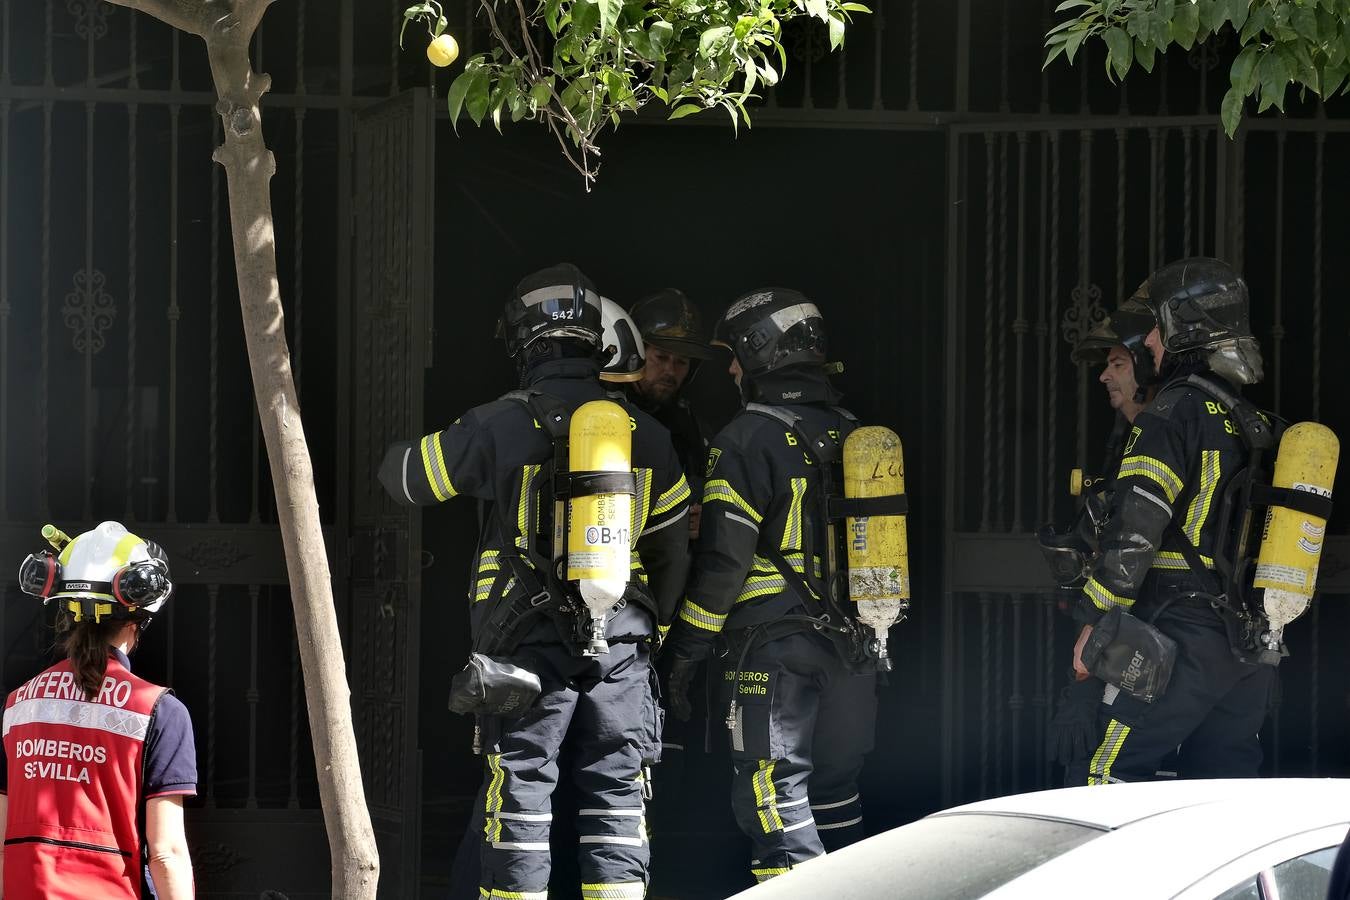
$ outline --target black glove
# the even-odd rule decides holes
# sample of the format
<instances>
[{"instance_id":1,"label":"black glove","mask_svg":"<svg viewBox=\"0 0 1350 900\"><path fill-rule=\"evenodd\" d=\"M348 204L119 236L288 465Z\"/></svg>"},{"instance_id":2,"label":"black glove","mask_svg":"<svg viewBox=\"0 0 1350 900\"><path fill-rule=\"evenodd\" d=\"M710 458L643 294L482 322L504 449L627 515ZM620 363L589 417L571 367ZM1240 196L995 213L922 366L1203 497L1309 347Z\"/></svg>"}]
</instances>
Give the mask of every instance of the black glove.
<instances>
[{"instance_id":1,"label":"black glove","mask_svg":"<svg viewBox=\"0 0 1350 900\"><path fill-rule=\"evenodd\" d=\"M1062 689L1058 706L1048 724L1046 752L1051 761L1063 766L1086 760L1099 744L1101 737L1097 715L1105 687L1104 682L1094 676L1079 682L1071 673L1068 685Z\"/></svg>"},{"instance_id":2,"label":"black glove","mask_svg":"<svg viewBox=\"0 0 1350 900\"><path fill-rule=\"evenodd\" d=\"M665 694L671 714L681 722L688 722L692 713L692 707L688 697L689 687L702 661L675 654L670 660Z\"/></svg>"}]
</instances>

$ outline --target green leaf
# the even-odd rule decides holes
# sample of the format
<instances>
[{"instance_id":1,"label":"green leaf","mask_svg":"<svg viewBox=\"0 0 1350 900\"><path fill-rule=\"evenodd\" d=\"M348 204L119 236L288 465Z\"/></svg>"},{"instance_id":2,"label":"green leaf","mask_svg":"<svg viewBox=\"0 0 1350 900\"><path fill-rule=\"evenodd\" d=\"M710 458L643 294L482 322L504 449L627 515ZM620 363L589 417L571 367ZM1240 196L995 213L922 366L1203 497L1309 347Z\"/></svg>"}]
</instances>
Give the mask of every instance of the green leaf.
<instances>
[{"instance_id":1,"label":"green leaf","mask_svg":"<svg viewBox=\"0 0 1350 900\"><path fill-rule=\"evenodd\" d=\"M1232 138L1241 120L1244 102L1246 95L1235 87L1230 87L1223 99L1221 106L1221 120L1225 131L1228 137Z\"/></svg>"},{"instance_id":2,"label":"green leaf","mask_svg":"<svg viewBox=\"0 0 1350 900\"><path fill-rule=\"evenodd\" d=\"M452 83L447 94L447 107L452 127L457 134L457 121L465 100L467 91L476 73L468 69L466 63L466 69L457 76Z\"/></svg>"},{"instance_id":3,"label":"green leaf","mask_svg":"<svg viewBox=\"0 0 1350 900\"><path fill-rule=\"evenodd\" d=\"M432 30L432 35L433 39L442 35L448 26L448 20L444 15L438 17L436 24Z\"/></svg>"},{"instance_id":4,"label":"green leaf","mask_svg":"<svg viewBox=\"0 0 1350 900\"><path fill-rule=\"evenodd\" d=\"M546 25L550 33L556 37L559 29L559 15L561 0L546 0L544 7L544 16Z\"/></svg>"},{"instance_id":5,"label":"green leaf","mask_svg":"<svg viewBox=\"0 0 1350 900\"><path fill-rule=\"evenodd\" d=\"M1318 17L1316 11L1308 7L1295 7L1291 17L1291 23L1297 34L1306 41L1316 45L1319 41L1319 30Z\"/></svg>"},{"instance_id":6,"label":"green leaf","mask_svg":"<svg viewBox=\"0 0 1350 900\"><path fill-rule=\"evenodd\" d=\"M1199 27L1199 9L1190 2L1182 2L1176 10L1171 22L1171 33L1174 40L1185 50L1190 50L1194 43Z\"/></svg>"},{"instance_id":7,"label":"green leaf","mask_svg":"<svg viewBox=\"0 0 1350 900\"><path fill-rule=\"evenodd\" d=\"M663 58L666 52L674 33L674 28L671 23L664 21L658 21L652 25L648 32L656 52Z\"/></svg>"},{"instance_id":8,"label":"green leaf","mask_svg":"<svg viewBox=\"0 0 1350 900\"><path fill-rule=\"evenodd\" d=\"M828 20L829 8L827 0L805 0L805 8L807 13L810 17L818 19L825 23Z\"/></svg>"},{"instance_id":9,"label":"green leaf","mask_svg":"<svg viewBox=\"0 0 1350 900\"><path fill-rule=\"evenodd\" d=\"M1260 86L1260 101L1258 108L1258 113L1273 104L1283 111L1285 88L1291 77L1286 61L1280 53L1272 51L1266 51L1256 65L1255 77Z\"/></svg>"},{"instance_id":10,"label":"green leaf","mask_svg":"<svg viewBox=\"0 0 1350 900\"><path fill-rule=\"evenodd\" d=\"M1249 45L1242 50L1234 61L1230 69L1230 84L1244 96L1250 94L1254 86L1254 71L1260 52L1256 45Z\"/></svg>"},{"instance_id":11,"label":"green leaf","mask_svg":"<svg viewBox=\"0 0 1350 900\"><path fill-rule=\"evenodd\" d=\"M1155 61L1156 48L1153 44L1136 41L1134 47L1134 56L1137 63L1148 73L1152 73L1154 67Z\"/></svg>"},{"instance_id":12,"label":"green leaf","mask_svg":"<svg viewBox=\"0 0 1350 900\"><path fill-rule=\"evenodd\" d=\"M1262 6L1256 9L1250 14L1240 33L1240 43L1245 44L1268 28L1273 20L1273 14L1270 8Z\"/></svg>"},{"instance_id":13,"label":"green leaf","mask_svg":"<svg viewBox=\"0 0 1350 900\"><path fill-rule=\"evenodd\" d=\"M682 104L674 109L667 120L674 120L683 118L701 111L702 107L695 104Z\"/></svg>"},{"instance_id":14,"label":"green leaf","mask_svg":"<svg viewBox=\"0 0 1350 900\"><path fill-rule=\"evenodd\" d=\"M591 0L576 0L572 8L572 28L575 32L583 37L588 36L598 26L600 19L600 12L599 5Z\"/></svg>"},{"instance_id":15,"label":"green leaf","mask_svg":"<svg viewBox=\"0 0 1350 900\"><path fill-rule=\"evenodd\" d=\"M705 58L710 58L721 50L732 30L730 26L718 26L704 31L700 37L699 44L699 55Z\"/></svg>"},{"instance_id":16,"label":"green leaf","mask_svg":"<svg viewBox=\"0 0 1350 900\"><path fill-rule=\"evenodd\" d=\"M1126 16L1125 25L1127 32L1131 37L1148 43L1152 42L1150 13L1145 9L1140 8L1132 11Z\"/></svg>"},{"instance_id":17,"label":"green leaf","mask_svg":"<svg viewBox=\"0 0 1350 900\"><path fill-rule=\"evenodd\" d=\"M1061 42L1049 49L1041 69L1044 70L1060 55L1064 53L1065 49L1065 44Z\"/></svg>"},{"instance_id":18,"label":"green leaf","mask_svg":"<svg viewBox=\"0 0 1350 900\"><path fill-rule=\"evenodd\" d=\"M601 34L606 35L614 30L620 13L622 9L622 0L598 0Z\"/></svg>"},{"instance_id":19,"label":"green leaf","mask_svg":"<svg viewBox=\"0 0 1350 900\"><path fill-rule=\"evenodd\" d=\"M467 87L465 101L465 110L475 125L480 125L487 111L490 98L490 69L481 66L474 71Z\"/></svg>"},{"instance_id":20,"label":"green leaf","mask_svg":"<svg viewBox=\"0 0 1350 900\"><path fill-rule=\"evenodd\" d=\"M1167 47L1171 41L1171 28L1170 17L1159 10L1154 9L1149 15L1149 28L1150 42L1160 47Z\"/></svg>"},{"instance_id":21,"label":"green leaf","mask_svg":"<svg viewBox=\"0 0 1350 900\"><path fill-rule=\"evenodd\" d=\"M866 14L871 14L872 10L864 4L853 2L846 2L841 4L841 9L850 12L854 12ZM747 114L746 119L748 124L749 118Z\"/></svg>"},{"instance_id":22,"label":"green leaf","mask_svg":"<svg viewBox=\"0 0 1350 900\"><path fill-rule=\"evenodd\" d=\"M1089 0L1065 0L1055 7L1054 12L1059 13L1073 8L1082 7L1091 7L1095 4Z\"/></svg>"},{"instance_id":23,"label":"green leaf","mask_svg":"<svg viewBox=\"0 0 1350 900\"><path fill-rule=\"evenodd\" d=\"M1201 30L1206 33L1212 33L1218 31L1227 19L1228 10L1225 3L1220 0L1198 0L1197 6L1199 15L1199 21Z\"/></svg>"},{"instance_id":24,"label":"green leaf","mask_svg":"<svg viewBox=\"0 0 1350 900\"><path fill-rule=\"evenodd\" d=\"M540 81L534 84L530 91L530 97L538 107L545 107L552 100L552 91L548 82Z\"/></svg>"},{"instance_id":25,"label":"green leaf","mask_svg":"<svg viewBox=\"0 0 1350 900\"><path fill-rule=\"evenodd\" d=\"M1226 0L1228 11L1228 18L1231 22L1235 32L1240 32L1247 20L1249 15L1249 10L1250 0Z\"/></svg>"},{"instance_id":26,"label":"green leaf","mask_svg":"<svg viewBox=\"0 0 1350 900\"><path fill-rule=\"evenodd\" d=\"M1117 80L1123 78L1128 71L1133 60L1132 42L1124 30L1117 27L1113 27L1106 30L1103 36L1108 49L1107 59L1106 63L1109 76L1113 69Z\"/></svg>"},{"instance_id":27,"label":"green leaf","mask_svg":"<svg viewBox=\"0 0 1350 900\"><path fill-rule=\"evenodd\" d=\"M837 50L843 45L845 36L845 22L839 15L831 13L829 17L828 26L831 50Z\"/></svg>"},{"instance_id":28,"label":"green leaf","mask_svg":"<svg viewBox=\"0 0 1350 900\"><path fill-rule=\"evenodd\" d=\"M1072 64L1074 57L1088 32L1086 28L1073 32L1067 40L1065 46L1066 55L1070 64Z\"/></svg>"}]
</instances>

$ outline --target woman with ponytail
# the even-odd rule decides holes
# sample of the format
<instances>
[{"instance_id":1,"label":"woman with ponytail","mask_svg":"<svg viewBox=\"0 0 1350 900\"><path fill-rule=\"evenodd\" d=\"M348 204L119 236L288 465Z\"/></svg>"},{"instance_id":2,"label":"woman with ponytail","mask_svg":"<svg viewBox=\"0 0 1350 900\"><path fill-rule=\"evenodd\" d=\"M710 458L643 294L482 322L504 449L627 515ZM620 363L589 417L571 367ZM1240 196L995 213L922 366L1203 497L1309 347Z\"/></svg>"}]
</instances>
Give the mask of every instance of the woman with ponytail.
<instances>
[{"instance_id":1,"label":"woman with ponytail","mask_svg":"<svg viewBox=\"0 0 1350 900\"><path fill-rule=\"evenodd\" d=\"M187 708L168 690L132 674L130 657L149 623L173 591L163 550L112 521L71 539L50 525L42 531L54 549L29 556L19 571L23 592L57 605L58 646L65 657L9 694L3 710L3 764L0 768L0 815L5 821L2 900L59 900L81 898L192 898L194 889L183 819L183 797L196 794L195 746Z\"/></svg>"}]
</instances>

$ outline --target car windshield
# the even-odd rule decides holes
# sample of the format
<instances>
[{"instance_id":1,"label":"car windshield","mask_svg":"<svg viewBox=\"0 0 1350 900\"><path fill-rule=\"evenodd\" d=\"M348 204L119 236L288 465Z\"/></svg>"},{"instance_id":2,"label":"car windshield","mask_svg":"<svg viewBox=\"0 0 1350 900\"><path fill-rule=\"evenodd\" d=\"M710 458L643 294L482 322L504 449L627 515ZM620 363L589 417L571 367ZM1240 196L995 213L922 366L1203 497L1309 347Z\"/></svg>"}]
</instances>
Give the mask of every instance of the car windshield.
<instances>
[{"instance_id":1,"label":"car windshield","mask_svg":"<svg viewBox=\"0 0 1350 900\"><path fill-rule=\"evenodd\" d=\"M882 839L874 875L885 882L883 893L873 894L895 900L941 896L946 900L978 898L1042 864L1106 832L1080 824L1016 816L971 813L927 818L900 829L893 840Z\"/></svg>"}]
</instances>

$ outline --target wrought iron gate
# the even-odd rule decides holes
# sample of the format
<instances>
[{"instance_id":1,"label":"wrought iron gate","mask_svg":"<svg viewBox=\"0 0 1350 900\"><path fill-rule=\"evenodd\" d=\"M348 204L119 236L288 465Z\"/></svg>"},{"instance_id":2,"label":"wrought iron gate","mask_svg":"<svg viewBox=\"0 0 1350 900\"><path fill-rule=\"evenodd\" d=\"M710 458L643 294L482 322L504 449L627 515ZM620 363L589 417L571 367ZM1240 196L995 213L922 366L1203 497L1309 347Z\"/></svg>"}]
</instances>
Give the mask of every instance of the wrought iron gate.
<instances>
[{"instance_id":1,"label":"wrought iron gate","mask_svg":"<svg viewBox=\"0 0 1350 900\"><path fill-rule=\"evenodd\" d=\"M393 503L373 476L390 441L421 435L424 369L431 363L433 144L434 114L427 91L415 90L361 111L356 118L352 247L353 272L352 393L350 495L351 599L355 634L352 675L356 723L366 789L382 857L381 897L415 896L420 851L421 757L417 742L419 616L422 560L421 516Z\"/></svg>"},{"instance_id":2,"label":"wrought iron gate","mask_svg":"<svg viewBox=\"0 0 1350 900\"><path fill-rule=\"evenodd\" d=\"M950 127L947 384L947 538L944 602L944 795L950 801L1054 785L1043 749L1046 723L1065 674L1074 628L1055 612L1056 600L1031 533L1041 522L1067 522L1072 510L1066 479L1071 466L1095 472L1112 415L1088 367L1069 361L1071 347L1158 264L1188 255L1219 255L1245 267L1253 292L1255 326L1266 352L1267 382L1251 392L1257 401L1292 419L1317 418L1343 430L1348 410L1322 401L1322 345L1333 317L1342 325L1346 315L1323 304L1322 284L1325 147L1344 130L1323 120L1296 131L1283 121L1254 120L1235 143L1224 137L1213 117L1061 117L1058 121L1031 117ZM1342 662L1320 651L1335 640L1320 625L1328 595L1350 592L1344 537L1330 543L1319 581L1321 597L1308 618L1289 629L1295 654L1282 668L1282 678L1312 702L1276 706L1265 736L1268 770L1280 774L1317 773L1329 762L1318 731L1325 699L1320 686L1343 675ZM1276 227L1250 235L1244 227L1244 210L1258 203ZM1286 243L1286 210L1313 209L1313 222ZM1257 175L1249 175L1246 161L1253 144L1264 152ZM1306 249L1307 269L1295 270L1282 260ZM1304 352L1293 356L1285 345L1295 333ZM1285 190L1297 180L1302 197ZM1347 764L1339 751L1330 766Z\"/></svg>"}]
</instances>

